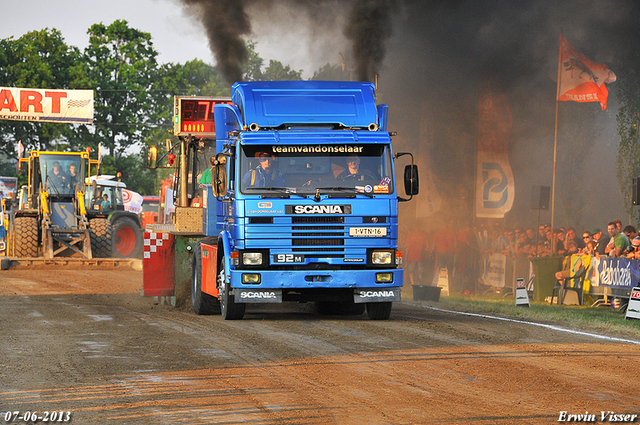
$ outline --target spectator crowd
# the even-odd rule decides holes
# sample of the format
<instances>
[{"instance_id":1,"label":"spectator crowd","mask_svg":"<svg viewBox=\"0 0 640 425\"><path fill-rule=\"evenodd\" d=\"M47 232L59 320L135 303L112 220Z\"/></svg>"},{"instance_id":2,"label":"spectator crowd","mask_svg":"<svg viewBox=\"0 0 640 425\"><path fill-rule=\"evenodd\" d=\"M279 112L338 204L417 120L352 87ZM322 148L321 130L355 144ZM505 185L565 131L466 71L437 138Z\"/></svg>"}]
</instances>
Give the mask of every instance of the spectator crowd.
<instances>
[{"instance_id":1,"label":"spectator crowd","mask_svg":"<svg viewBox=\"0 0 640 425\"><path fill-rule=\"evenodd\" d=\"M405 256L405 284L431 284L436 272L445 267L448 271L450 292L475 292L482 283L483 260L494 253L501 253L508 259L542 257L555 255L568 256L576 254L640 259L640 237L635 227L631 225L623 227L620 220L614 220L607 224L605 232L599 228L578 232L572 227L552 229L549 224L541 224L537 229L518 226L514 228L500 228L499 223L491 224L482 224L472 228L455 229L453 220L447 225L428 233L418 229L401 229L401 245Z\"/></svg>"}]
</instances>

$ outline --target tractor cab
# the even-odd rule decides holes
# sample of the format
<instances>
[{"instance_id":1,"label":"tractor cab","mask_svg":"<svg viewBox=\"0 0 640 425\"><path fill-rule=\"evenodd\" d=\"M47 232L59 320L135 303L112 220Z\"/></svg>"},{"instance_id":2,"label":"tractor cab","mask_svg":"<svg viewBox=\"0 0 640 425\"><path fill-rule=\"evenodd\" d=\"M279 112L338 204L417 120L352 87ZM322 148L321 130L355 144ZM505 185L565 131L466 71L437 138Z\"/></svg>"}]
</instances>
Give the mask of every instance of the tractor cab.
<instances>
[{"instance_id":1,"label":"tractor cab","mask_svg":"<svg viewBox=\"0 0 640 425\"><path fill-rule=\"evenodd\" d=\"M89 210L98 213L108 215L115 211L125 211L125 206L123 194L123 189L126 188L126 184L118 180L112 180L116 176L106 175L92 176L88 179L88 189L85 195L85 202Z\"/></svg>"}]
</instances>

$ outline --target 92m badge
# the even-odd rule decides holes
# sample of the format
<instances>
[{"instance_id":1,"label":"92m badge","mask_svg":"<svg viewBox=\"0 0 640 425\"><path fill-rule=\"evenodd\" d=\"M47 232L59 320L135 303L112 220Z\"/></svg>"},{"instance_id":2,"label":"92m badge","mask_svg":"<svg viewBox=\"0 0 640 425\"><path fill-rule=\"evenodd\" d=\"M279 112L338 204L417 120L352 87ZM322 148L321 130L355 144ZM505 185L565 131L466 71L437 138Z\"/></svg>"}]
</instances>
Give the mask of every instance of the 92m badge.
<instances>
[{"instance_id":1,"label":"92m badge","mask_svg":"<svg viewBox=\"0 0 640 425\"><path fill-rule=\"evenodd\" d=\"M303 263L304 261L304 255L298 254L276 254L274 255L273 256L273 263Z\"/></svg>"}]
</instances>

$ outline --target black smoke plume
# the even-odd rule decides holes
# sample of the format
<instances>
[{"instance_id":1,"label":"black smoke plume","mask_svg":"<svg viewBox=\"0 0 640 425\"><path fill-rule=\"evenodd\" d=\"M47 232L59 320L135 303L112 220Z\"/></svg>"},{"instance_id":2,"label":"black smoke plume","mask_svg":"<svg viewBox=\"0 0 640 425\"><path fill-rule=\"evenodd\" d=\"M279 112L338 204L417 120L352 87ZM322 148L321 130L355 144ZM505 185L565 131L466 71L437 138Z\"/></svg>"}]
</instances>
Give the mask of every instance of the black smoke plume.
<instances>
[{"instance_id":1,"label":"black smoke plume","mask_svg":"<svg viewBox=\"0 0 640 425\"><path fill-rule=\"evenodd\" d=\"M283 23L279 16L274 16L274 4L284 5L292 11L293 17L297 13L303 13L309 16L313 31L321 38L332 20L348 9L348 18L342 33L352 42L352 54L356 69L357 79L371 82L379 70L385 55L385 43L392 34L393 15L398 8L398 0L352 0L348 2L332 0L276 0L272 1L252 0L181 0L187 7L188 12L200 19L206 30L210 48L213 53L226 81L230 83L242 80L242 69L248 60L248 54L243 38L251 33L251 19L266 19L273 24L273 30L281 32L286 35L286 25L291 25L290 21Z\"/></svg>"},{"instance_id":2,"label":"black smoke plume","mask_svg":"<svg viewBox=\"0 0 640 425\"><path fill-rule=\"evenodd\" d=\"M242 80L242 68L248 59L248 53L242 36L251 33L251 26L249 18L245 10L245 0L182 0L189 8L189 12L200 18L206 30L210 48L225 79L229 84Z\"/></svg>"},{"instance_id":3,"label":"black smoke plume","mask_svg":"<svg viewBox=\"0 0 640 425\"><path fill-rule=\"evenodd\" d=\"M397 0L354 0L349 14L349 18L344 32L346 37L352 41L352 52L356 65L357 78L361 81L372 81L377 73L385 55L385 42L392 34L392 27L393 15L397 8Z\"/></svg>"}]
</instances>

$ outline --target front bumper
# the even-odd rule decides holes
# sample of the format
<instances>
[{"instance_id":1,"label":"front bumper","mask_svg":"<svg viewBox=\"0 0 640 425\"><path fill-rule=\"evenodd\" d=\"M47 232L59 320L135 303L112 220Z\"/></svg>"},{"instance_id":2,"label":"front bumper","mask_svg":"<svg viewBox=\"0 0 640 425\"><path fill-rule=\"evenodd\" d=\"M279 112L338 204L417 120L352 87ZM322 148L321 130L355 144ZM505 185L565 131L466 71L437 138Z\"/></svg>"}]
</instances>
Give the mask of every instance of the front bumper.
<instances>
[{"instance_id":1,"label":"front bumper","mask_svg":"<svg viewBox=\"0 0 640 425\"><path fill-rule=\"evenodd\" d=\"M343 294L348 293L355 303L395 301L400 301L400 290L403 279L403 269L375 269L373 270L263 270L232 270L230 274L230 286L234 294L236 302L242 302L279 303L283 301L283 295L292 292L310 294L320 293L324 295L334 292ZM246 274L259 274L259 282L249 283L244 283L243 278ZM380 275L391 276L391 282L378 282Z\"/></svg>"}]
</instances>

